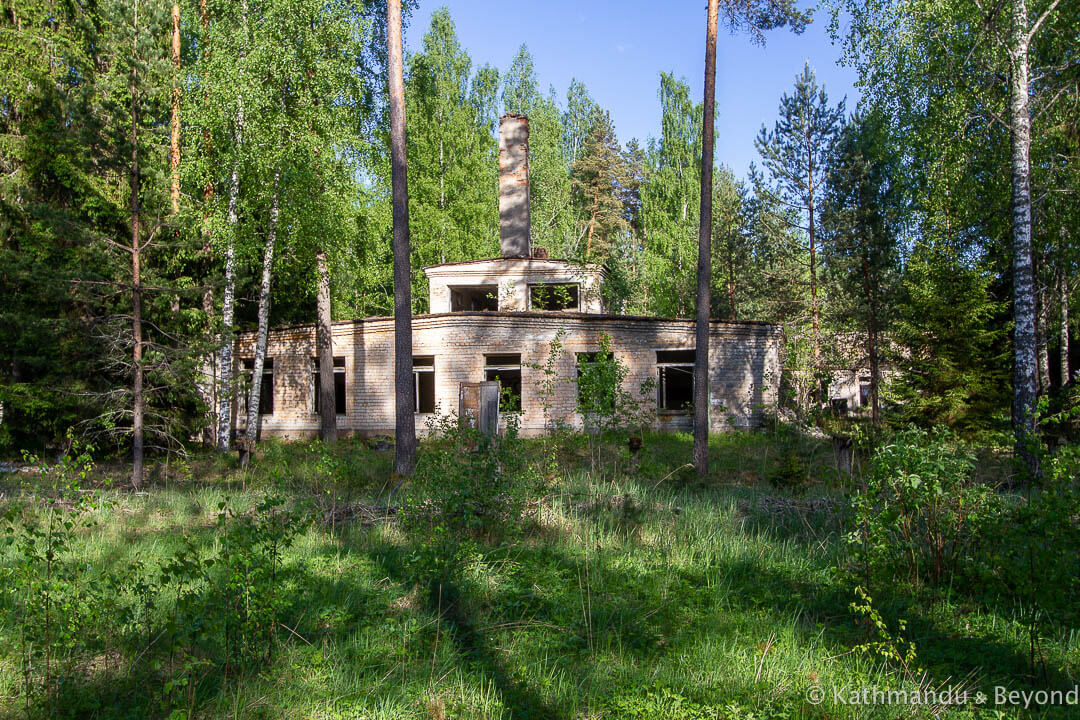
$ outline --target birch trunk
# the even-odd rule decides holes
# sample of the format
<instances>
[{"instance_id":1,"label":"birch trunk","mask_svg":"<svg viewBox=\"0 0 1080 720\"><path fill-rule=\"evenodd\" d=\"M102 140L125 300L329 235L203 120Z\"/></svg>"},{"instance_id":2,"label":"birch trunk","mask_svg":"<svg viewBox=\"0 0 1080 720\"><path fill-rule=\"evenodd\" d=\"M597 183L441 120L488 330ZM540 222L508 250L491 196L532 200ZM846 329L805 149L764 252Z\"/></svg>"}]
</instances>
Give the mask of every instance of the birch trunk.
<instances>
[{"instance_id":1,"label":"birch trunk","mask_svg":"<svg viewBox=\"0 0 1080 720\"><path fill-rule=\"evenodd\" d=\"M268 340L268 326L271 298L271 281L279 215L280 189L280 172L274 172L273 193L269 219L269 225L263 259L258 307L258 325L251 383L249 392L246 435L248 452L254 447L258 437L260 418L261 385Z\"/></svg>"},{"instance_id":2,"label":"birch trunk","mask_svg":"<svg viewBox=\"0 0 1080 720\"><path fill-rule=\"evenodd\" d=\"M1059 360L1060 364L1061 382L1063 387L1070 382L1069 334L1069 291L1067 278L1063 270L1059 267L1058 274L1058 287L1060 307L1060 318L1059 333L1060 353Z\"/></svg>"},{"instance_id":3,"label":"birch trunk","mask_svg":"<svg viewBox=\"0 0 1080 720\"><path fill-rule=\"evenodd\" d=\"M401 476L410 476L415 468L416 443L415 426L415 394L412 364L411 286L406 151L406 130L403 77L401 23L401 0L387 0L388 79L391 134L393 220L393 253L395 340L395 473Z\"/></svg>"},{"instance_id":4,"label":"birch trunk","mask_svg":"<svg viewBox=\"0 0 1080 720\"><path fill-rule=\"evenodd\" d=\"M1034 445L1037 439L1035 422L1036 380L1035 294L1033 269L1030 176L1030 131L1028 50L1029 46L1026 0L1012 0L1013 35L1009 50L1012 68L1010 80L1010 120L1012 139L1011 165L1014 308L1014 387L1013 422L1017 455L1023 460L1031 477L1038 476L1038 461Z\"/></svg>"},{"instance_id":5,"label":"birch trunk","mask_svg":"<svg viewBox=\"0 0 1080 720\"><path fill-rule=\"evenodd\" d=\"M811 140L807 136L808 174L808 221L809 263L811 298L811 307L814 385L816 394L815 403L820 403L821 389L816 376L821 367L820 358L819 313L816 255L815 199L814 170Z\"/></svg>"},{"instance_id":6,"label":"birch trunk","mask_svg":"<svg viewBox=\"0 0 1080 720\"><path fill-rule=\"evenodd\" d=\"M320 437L324 443L333 444L337 439L336 411L333 357L331 308L330 303L330 283L325 251L320 249L316 255L318 275L316 342L319 366L320 384L318 391L318 403L320 418Z\"/></svg>"},{"instance_id":7,"label":"birch trunk","mask_svg":"<svg viewBox=\"0 0 1080 720\"><path fill-rule=\"evenodd\" d=\"M140 210L139 194L140 190L138 140L137 77L138 59L137 54L139 1L134 0L133 36L133 62L131 82L131 161L129 181L131 194L130 205L132 271L132 285L133 381L133 453L132 486L137 489L142 486L144 453L144 398L142 356L143 350L142 325Z\"/></svg>"},{"instance_id":8,"label":"birch trunk","mask_svg":"<svg viewBox=\"0 0 1080 720\"><path fill-rule=\"evenodd\" d=\"M874 296L874 290L870 273L870 265L866 249L864 248L861 262L862 268L864 296L867 304L867 351L871 374L871 418L873 427L880 425L880 402L879 398L880 376L880 362L878 348L876 303Z\"/></svg>"},{"instance_id":9,"label":"birch trunk","mask_svg":"<svg viewBox=\"0 0 1080 720\"><path fill-rule=\"evenodd\" d=\"M1036 280L1036 341L1037 375L1037 392L1040 397L1047 394L1050 389L1050 382L1049 369L1050 365L1049 344L1049 314L1047 288L1044 284ZM1042 275L1037 265L1033 273L1036 279Z\"/></svg>"},{"instance_id":10,"label":"birch trunk","mask_svg":"<svg viewBox=\"0 0 1080 720\"><path fill-rule=\"evenodd\" d=\"M180 9L179 2L174 1L172 8L172 35L171 52L175 75L172 93L172 102L170 124L170 151L169 155L171 175L170 197L173 215L179 211L180 183L179 169L180 161L180 103L181 99L180 76L180 51L181 47L180 32Z\"/></svg>"},{"instance_id":11,"label":"birch trunk","mask_svg":"<svg viewBox=\"0 0 1080 720\"><path fill-rule=\"evenodd\" d=\"M219 450L227 451L231 444L233 386L233 341L236 279L235 254L239 228L238 217L239 183L239 153L243 146L244 108L242 89L238 89L234 134L234 154L228 202L228 216L229 234L226 247L225 278L223 292L222 324L219 369L218 418L218 435L217 442ZM242 32L246 37L247 19L247 1L242 2ZM245 55L242 51L240 60L241 64Z\"/></svg>"},{"instance_id":12,"label":"birch trunk","mask_svg":"<svg viewBox=\"0 0 1080 720\"><path fill-rule=\"evenodd\" d=\"M698 477L705 478L708 474L708 447L710 410L709 395L709 317L711 302L711 236L712 218L714 129L715 123L715 89L718 0L708 0L704 91L704 106L702 136L701 196L697 269L696 348L694 371L693 434L693 458Z\"/></svg>"}]
</instances>

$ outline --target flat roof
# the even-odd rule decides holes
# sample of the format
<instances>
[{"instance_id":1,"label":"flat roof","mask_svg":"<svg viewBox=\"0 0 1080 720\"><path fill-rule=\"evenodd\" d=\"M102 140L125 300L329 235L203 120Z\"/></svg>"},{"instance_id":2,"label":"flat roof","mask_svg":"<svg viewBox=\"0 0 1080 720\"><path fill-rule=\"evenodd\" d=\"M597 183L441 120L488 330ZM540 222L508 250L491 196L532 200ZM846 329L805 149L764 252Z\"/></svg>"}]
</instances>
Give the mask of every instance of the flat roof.
<instances>
[{"instance_id":1,"label":"flat roof","mask_svg":"<svg viewBox=\"0 0 1080 720\"><path fill-rule=\"evenodd\" d=\"M459 318L474 317L507 318L566 319L595 321L646 322L672 322L693 324L697 321L692 318L678 318L636 315L625 315L605 313L589 313L558 311L455 311L457 312L414 314L412 319ZM766 326L779 327L779 323L755 320L742 320L710 319L710 325L749 326ZM341 326L361 324L368 322L378 322L393 321L395 316L375 316L333 321L332 326ZM274 326L269 329L275 331L314 327L316 322ZM237 332L253 332L253 330L237 330Z\"/></svg>"},{"instance_id":2,"label":"flat roof","mask_svg":"<svg viewBox=\"0 0 1080 720\"><path fill-rule=\"evenodd\" d=\"M608 272L607 268L603 265L598 263L582 263L565 259L553 258L543 258L531 256L517 257L499 256L497 257L468 260L425 266L421 268L425 272L429 270L441 268L502 261L515 261L544 262L576 266L584 269L589 268L593 268Z\"/></svg>"}]
</instances>

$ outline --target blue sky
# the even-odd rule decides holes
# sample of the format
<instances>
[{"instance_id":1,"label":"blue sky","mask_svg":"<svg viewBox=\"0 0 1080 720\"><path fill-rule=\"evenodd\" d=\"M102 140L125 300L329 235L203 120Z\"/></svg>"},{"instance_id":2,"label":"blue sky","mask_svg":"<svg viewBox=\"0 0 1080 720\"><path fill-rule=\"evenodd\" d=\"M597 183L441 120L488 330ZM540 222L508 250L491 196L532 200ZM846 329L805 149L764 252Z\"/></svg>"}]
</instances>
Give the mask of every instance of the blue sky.
<instances>
[{"instance_id":1,"label":"blue sky","mask_svg":"<svg viewBox=\"0 0 1080 720\"><path fill-rule=\"evenodd\" d=\"M688 80L695 100L702 99L706 0L637 1L591 0L421 0L404 38L407 51L419 50L433 11L444 5L449 8L460 39L476 66L486 63L505 71L522 43L528 44L542 90L553 84L561 100L572 78L582 80L598 103L610 112L621 140L637 137L641 140L659 134L660 112L657 91L660 71L669 71ZM746 35L733 35L721 29L718 41L716 159L732 168L737 176L744 176L751 161L759 159L752 143L763 123L773 126L781 93L788 91L807 60L834 102L847 95L849 113L857 99L854 71L836 64L841 50L831 44L826 29L828 18L820 11L802 36L785 30L768 33L765 46L754 45Z\"/></svg>"}]
</instances>

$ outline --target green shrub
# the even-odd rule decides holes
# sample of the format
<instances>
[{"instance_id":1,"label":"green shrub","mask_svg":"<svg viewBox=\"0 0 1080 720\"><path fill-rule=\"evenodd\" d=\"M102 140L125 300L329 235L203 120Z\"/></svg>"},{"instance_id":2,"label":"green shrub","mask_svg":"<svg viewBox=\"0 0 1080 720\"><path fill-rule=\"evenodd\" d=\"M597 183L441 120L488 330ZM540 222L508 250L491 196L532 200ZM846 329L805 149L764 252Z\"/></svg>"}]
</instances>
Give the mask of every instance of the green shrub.
<instances>
[{"instance_id":1,"label":"green shrub","mask_svg":"<svg viewBox=\"0 0 1080 720\"><path fill-rule=\"evenodd\" d=\"M434 436L422 446L415 473L400 512L402 526L414 542L413 564L420 574L434 577L451 572L478 541L493 541L520 533L522 515L526 502L540 485L541 478L528 462L523 444L518 435L516 419L511 415L504 436L489 437L479 431L460 424L453 415L437 417L431 424Z\"/></svg>"},{"instance_id":2,"label":"green shrub","mask_svg":"<svg viewBox=\"0 0 1080 720\"><path fill-rule=\"evenodd\" d=\"M769 482L778 489L790 492L798 493L804 491L809 484L809 472L799 453L794 449L789 449L783 454L782 458L769 475Z\"/></svg>"},{"instance_id":3,"label":"green shrub","mask_svg":"<svg viewBox=\"0 0 1080 720\"><path fill-rule=\"evenodd\" d=\"M283 600L279 585L282 568L282 555L303 528L301 516L285 510L283 499L269 496L247 512L239 512L225 502L220 503L217 521L217 551L211 558L209 577L213 604L218 610L222 625L226 666L246 667L269 660L278 626Z\"/></svg>"},{"instance_id":4,"label":"green shrub","mask_svg":"<svg viewBox=\"0 0 1080 720\"><path fill-rule=\"evenodd\" d=\"M864 485L851 499L857 527L849 536L862 572L868 578L873 575L890 580L900 577L937 584L950 580L968 555L976 538L973 530L992 505L990 489L973 483L974 455L945 428L938 427L928 430L912 427L881 443L872 457Z\"/></svg>"},{"instance_id":5,"label":"green shrub","mask_svg":"<svg viewBox=\"0 0 1080 720\"><path fill-rule=\"evenodd\" d=\"M24 453L25 461L38 466L42 487L51 487L51 493L32 504L14 503L6 513L4 533L0 543L7 547L13 562L0 570L0 606L12 614L8 623L0 622L11 634L0 636L0 643L17 649L21 676L21 691L29 716L39 711L52 718L62 712L60 697L82 659L102 647L103 628L110 613L104 598L114 581L109 572L90 566L76 546L78 537L96 526L95 512L103 506L102 495L83 487L94 467L92 456L94 448L68 436L72 450L54 466L42 464L40 458Z\"/></svg>"},{"instance_id":6,"label":"green shrub","mask_svg":"<svg viewBox=\"0 0 1080 720\"><path fill-rule=\"evenodd\" d=\"M998 512L986 518L978 533L983 539L970 570L971 585L1008 600L1008 605L1026 608L1028 625L1043 622L1080 628L1080 488L1075 475L1065 476L1048 472L1044 487L1032 489L1028 497L1014 497L1000 503Z\"/></svg>"}]
</instances>

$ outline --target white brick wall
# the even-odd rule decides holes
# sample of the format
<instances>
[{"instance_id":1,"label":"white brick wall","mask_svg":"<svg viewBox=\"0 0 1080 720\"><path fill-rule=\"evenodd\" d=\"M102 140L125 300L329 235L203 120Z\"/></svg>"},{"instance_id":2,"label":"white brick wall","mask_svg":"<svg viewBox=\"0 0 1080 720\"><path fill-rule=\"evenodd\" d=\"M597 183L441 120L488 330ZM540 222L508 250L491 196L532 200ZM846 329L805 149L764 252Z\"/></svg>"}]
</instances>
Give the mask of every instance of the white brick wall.
<instances>
[{"instance_id":1,"label":"white brick wall","mask_svg":"<svg viewBox=\"0 0 1080 720\"><path fill-rule=\"evenodd\" d=\"M522 431L529 433L542 432L546 423L536 382L539 372L524 365L545 365L552 340L560 329L564 329L564 351L557 368L561 376L576 377L575 353L597 351L601 331L609 336L615 356L630 368L625 388L636 395L643 381L656 376L656 349L690 349L694 347L694 321L600 315L528 313L465 313L420 315L413 318L414 356L434 355L436 403L445 411L457 411L458 383L484 380L484 354L519 353L522 359ZM758 424L763 407L776 406L779 377L780 328L769 324L712 322L710 334L710 364L711 426L714 431ZM393 371L393 318L369 318L333 324L333 354L345 357L347 413L338 418L340 431L362 434L392 434L394 423ZM314 435L318 430L318 418L310 410L311 383L310 359L315 353L313 325L271 330L267 356L274 358L274 414L263 416L262 433L296 437ZM576 384L559 382L550 415L579 427L582 420L575 411ZM236 360L253 356L254 333L239 336ZM689 428L689 418L684 416L661 416L656 426ZM423 430L425 415L417 415L418 432Z\"/></svg>"},{"instance_id":2,"label":"white brick wall","mask_svg":"<svg viewBox=\"0 0 1080 720\"><path fill-rule=\"evenodd\" d=\"M528 288L529 284L579 284L581 312L598 313L603 312L600 291L604 270L596 265L582 266L559 260L532 258L497 258L493 259L448 264L424 268L429 280L429 307L432 314L451 312L450 286L477 286L490 285L497 293L500 311L524 311L529 309Z\"/></svg>"}]
</instances>

